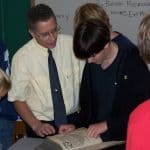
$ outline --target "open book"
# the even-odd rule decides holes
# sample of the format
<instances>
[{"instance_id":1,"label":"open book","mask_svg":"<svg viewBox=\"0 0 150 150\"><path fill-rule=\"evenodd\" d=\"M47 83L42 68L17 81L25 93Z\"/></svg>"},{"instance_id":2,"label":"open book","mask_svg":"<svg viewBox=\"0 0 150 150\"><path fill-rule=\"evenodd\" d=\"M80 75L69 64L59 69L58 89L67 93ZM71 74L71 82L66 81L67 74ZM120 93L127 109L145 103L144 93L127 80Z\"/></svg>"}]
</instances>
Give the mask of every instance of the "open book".
<instances>
[{"instance_id":1,"label":"open book","mask_svg":"<svg viewBox=\"0 0 150 150\"><path fill-rule=\"evenodd\" d=\"M88 137L87 133L87 129L85 128L81 128L74 130L74 131L64 135L63 134L59 134L52 136L48 136L44 141L44 142L37 147L36 150L98 150L102 149L116 145L122 144L125 142L123 141L115 141L103 142L101 138L92 138Z\"/></svg>"}]
</instances>

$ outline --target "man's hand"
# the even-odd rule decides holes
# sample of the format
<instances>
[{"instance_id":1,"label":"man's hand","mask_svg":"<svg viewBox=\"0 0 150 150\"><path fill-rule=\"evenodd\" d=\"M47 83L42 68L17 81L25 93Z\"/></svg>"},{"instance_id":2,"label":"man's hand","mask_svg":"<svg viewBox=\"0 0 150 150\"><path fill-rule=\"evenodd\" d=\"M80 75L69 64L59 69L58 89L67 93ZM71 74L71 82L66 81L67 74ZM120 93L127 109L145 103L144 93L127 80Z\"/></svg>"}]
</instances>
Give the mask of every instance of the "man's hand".
<instances>
[{"instance_id":1,"label":"man's hand","mask_svg":"<svg viewBox=\"0 0 150 150\"><path fill-rule=\"evenodd\" d=\"M27 104L28 103L24 102L17 100L19 101L15 101L14 103L15 109L16 109L18 113L21 117L32 129L37 135L43 137L49 135L51 135L55 133L55 131L54 127L47 123L43 123L35 117L31 110Z\"/></svg>"},{"instance_id":2,"label":"man's hand","mask_svg":"<svg viewBox=\"0 0 150 150\"><path fill-rule=\"evenodd\" d=\"M100 123L96 123L89 126L87 131L88 133L87 132L88 136L95 138L99 137L100 135L101 134L107 131L108 127L107 128L107 123L106 122L102 122Z\"/></svg>"},{"instance_id":3,"label":"man's hand","mask_svg":"<svg viewBox=\"0 0 150 150\"><path fill-rule=\"evenodd\" d=\"M37 135L42 137L50 135L55 134L55 130L53 126L47 123L43 123L39 121L34 127L33 130Z\"/></svg>"},{"instance_id":4,"label":"man's hand","mask_svg":"<svg viewBox=\"0 0 150 150\"><path fill-rule=\"evenodd\" d=\"M61 134L65 134L74 130L75 128L76 127L72 124L63 124L65 125L60 125L58 133Z\"/></svg>"}]
</instances>

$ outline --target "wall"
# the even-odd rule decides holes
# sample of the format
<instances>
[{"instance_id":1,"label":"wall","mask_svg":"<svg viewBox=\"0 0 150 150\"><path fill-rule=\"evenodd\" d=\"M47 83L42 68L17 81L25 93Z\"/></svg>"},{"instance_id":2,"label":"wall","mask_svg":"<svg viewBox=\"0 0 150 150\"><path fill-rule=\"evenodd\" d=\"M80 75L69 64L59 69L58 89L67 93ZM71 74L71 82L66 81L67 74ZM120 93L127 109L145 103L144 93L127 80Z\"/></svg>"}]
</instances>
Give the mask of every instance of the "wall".
<instances>
[{"instance_id":1,"label":"wall","mask_svg":"<svg viewBox=\"0 0 150 150\"><path fill-rule=\"evenodd\" d=\"M26 18L27 12L30 7L30 0L0 0L0 40L4 42L7 46L10 52L10 59L16 51L19 48L27 41L29 40L29 35L27 29L26 22Z\"/></svg>"},{"instance_id":2,"label":"wall","mask_svg":"<svg viewBox=\"0 0 150 150\"><path fill-rule=\"evenodd\" d=\"M121 32L128 36L133 42L136 42L136 35L138 26L141 19L144 15L146 13L150 13L150 1L148 0L35 0L35 4L42 3L44 3L50 5L56 14L58 19L58 23L59 23L62 29L62 32L65 33L73 34L73 18L75 9L79 6L87 2L92 2L100 4L104 6L104 7L107 11L110 17L111 22L114 30Z\"/></svg>"}]
</instances>

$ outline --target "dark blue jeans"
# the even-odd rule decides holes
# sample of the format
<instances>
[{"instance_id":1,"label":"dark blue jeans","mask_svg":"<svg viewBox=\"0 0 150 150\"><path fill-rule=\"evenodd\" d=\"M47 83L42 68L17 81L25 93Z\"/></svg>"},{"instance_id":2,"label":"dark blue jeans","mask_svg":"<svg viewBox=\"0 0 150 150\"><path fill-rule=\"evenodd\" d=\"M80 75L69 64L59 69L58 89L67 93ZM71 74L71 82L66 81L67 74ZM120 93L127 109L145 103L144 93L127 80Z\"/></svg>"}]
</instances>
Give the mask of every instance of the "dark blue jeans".
<instances>
[{"instance_id":1,"label":"dark blue jeans","mask_svg":"<svg viewBox=\"0 0 150 150\"><path fill-rule=\"evenodd\" d=\"M11 121L0 118L0 143L2 146L2 150L8 150L8 149L11 145L12 143L13 131L15 123L15 121Z\"/></svg>"}]
</instances>

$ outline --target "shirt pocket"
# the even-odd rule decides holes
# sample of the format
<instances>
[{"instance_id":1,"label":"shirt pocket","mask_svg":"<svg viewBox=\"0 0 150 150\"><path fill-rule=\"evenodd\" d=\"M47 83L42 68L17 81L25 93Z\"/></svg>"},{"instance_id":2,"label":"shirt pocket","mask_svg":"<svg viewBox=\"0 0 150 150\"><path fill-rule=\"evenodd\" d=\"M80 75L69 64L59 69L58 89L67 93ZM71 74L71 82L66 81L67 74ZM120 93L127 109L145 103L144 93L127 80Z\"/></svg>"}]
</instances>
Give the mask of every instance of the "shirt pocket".
<instances>
[{"instance_id":1,"label":"shirt pocket","mask_svg":"<svg viewBox=\"0 0 150 150\"><path fill-rule=\"evenodd\" d=\"M79 84L80 77L79 73L79 69L77 68L73 69L75 70L67 69L66 68L63 72L64 78L64 86L67 87L72 86L70 87L77 85L75 84Z\"/></svg>"}]
</instances>

